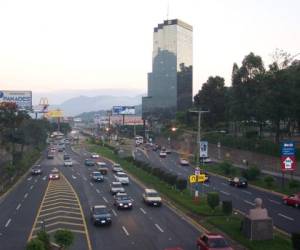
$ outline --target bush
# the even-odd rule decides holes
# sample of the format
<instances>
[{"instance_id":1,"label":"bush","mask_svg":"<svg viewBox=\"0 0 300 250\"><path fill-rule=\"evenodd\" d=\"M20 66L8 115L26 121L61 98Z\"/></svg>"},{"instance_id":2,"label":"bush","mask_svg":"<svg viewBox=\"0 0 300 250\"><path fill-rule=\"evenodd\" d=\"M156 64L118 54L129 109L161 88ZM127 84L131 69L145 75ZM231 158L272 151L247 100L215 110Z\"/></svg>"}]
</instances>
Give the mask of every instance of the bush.
<instances>
[{"instance_id":1,"label":"bush","mask_svg":"<svg viewBox=\"0 0 300 250\"><path fill-rule=\"evenodd\" d=\"M219 165L222 171L223 171L225 175L230 175L232 172L233 167L230 163L226 162L223 162Z\"/></svg>"},{"instance_id":2,"label":"bush","mask_svg":"<svg viewBox=\"0 0 300 250\"><path fill-rule=\"evenodd\" d=\"M172 186L174 186L176 183L178 176L175 174L170 173L168 177L168 183Z\"/></svg>"},{"instance_id":3,"label":"bush","mask_svg":"<svg viewBox=\"0 0 300 250\"><path fill-rule=\"evenodd\" d=\"M291 236L292 243L294 250L300 250L300 233L292 233Z\"/></svg>"},{"instance_id":4,"label":"bush","mask_svg":"<svg viewBox=\"0 0 300 250\"><path fill-rule=\"evenodd\" d=\"M207 201L208 205L213 209L211 210L216 210L214 209L218 206L220 201L219 197L219 193L215 192L209 192L207 195Z\"/></svg>"},{"instance_id":5,"label":"bush","mask_svg":"<svg viewBox=\"0 0 300 250\"><path fill-rule=\"evenodd\" d=\"M267 187L272 187L274 182L274 178L272 176L268 176L264 178L264 182L266 183Z\"/></svg>"},{"instance_id":6,"label":"bush","mask_svg":"<svg viewBox=\"0 0 300 250\"><path fill-rule=\"evenodd\" d=\"M187 180L185 179L180 179L182 178L176 180L176 188L181 191L182 191L187 188Z\"/></svg>"},{"instance_id":7,"label":"bush","mask_svg":"<svg viewBox=\"0 0 300 250\"><path fill-rule=\"evenodd\" d=\"M43 242L45 250L50 250L51 248L50 242L50 238L48 234L44 231L39 231L37 234L37 239L41 241L42 242Z\"/></svg>"},{"instance_id":8,"label":"bush","mask_svg":"<svg viewBox=\"0 0 300 250\"><path fill-rule=\"evenodd\" d=\"M223 201L222 204L222 210L224 214L228 216L232 214L232 201L230 200L226 201Z\"/></svg>"},{"instance_id":9,"label":"bush","mask_svg":"<svg viewBox=\"0 0 300 250\"><path fill-rule=\"evenodd\" d=\"M26 248L26 250L46 250L44 246L43 242L38 239L32 239L27 243Z\"/></svg>"},{"instance_id":10,"label":"bush","mask_svg":"<svg viewBox=\"0 0 300 250\"><path fill-rule=\"evenodd\" d=\"M57 230L54 235L55 242L62 248L63 248L67 249L70 245L71 246L74 240L74 236L72 232L71 231L66 229L61 229L63 230Z\"/></svg>"},{"instance_id":11,"label":"bush","mask_svg":"<svg viewBox=\"0 0 300 250\"><path fill-rule=\"evenodd\" d=\"M255 166L252 166L248 169L246 169L242 171L242 176L251 181L251 180L255 180L259 177L260 173L260 169L259 168Z\"/></svg>"},{"instance_id":12,"label":"bush","mask_svg":"<svg viewBox=\"0 0 300 250\"><path fill-rule=\"evenodd\" d=\"M300 186L298 181L294 180L290 180L292 181L289 181L289 188L291 189L298 188Z\"/></svg>"}]
</instances>

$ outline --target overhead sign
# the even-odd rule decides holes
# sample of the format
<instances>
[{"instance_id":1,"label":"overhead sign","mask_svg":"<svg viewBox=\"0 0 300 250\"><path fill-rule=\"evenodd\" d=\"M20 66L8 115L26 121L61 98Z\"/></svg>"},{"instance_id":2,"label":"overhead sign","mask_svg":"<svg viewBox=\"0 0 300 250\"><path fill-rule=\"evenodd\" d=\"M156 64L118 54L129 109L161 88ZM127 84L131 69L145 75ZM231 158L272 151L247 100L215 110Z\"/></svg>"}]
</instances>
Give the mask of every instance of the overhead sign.
<instances>
[{"instance_id":1,"label":"overhead sign","mask_svg":"<svg viewBox=\"0 0 300 250\"><path fill-rule=\"evenodd\" d=\"M208 158L208 142L206 141L200 141L200 157L206 158L207 156Z\"/></svg>"},{"instance_id":2,"label":"overhead sign","mask_svg":"<svg viewBox=\"0 0 300 250\"><path fill-rule=\"evenodd\" d=\"M135 107L133 106L114 106L112 109L112 115L135 115Z\"/></svg>"},{"instance_id":3,"label":"overhead sign","mask_svg":"<svg viewBox=\"0 0 300 250\"><path fill-rule=\"evenodd\" d=\"M32 108L32 91L12 91L0 90L0 103L7 102L16 103L18 109L25 110L31 110Z\"/></svg>"},{"instance_id":4,"label":"overhead sign","mask_svg":"<svg viewBox=\"0 0 300 250\"><path fill-rule=\"evenodd\" d=\"M281 142L281 169L283 172L288 171L295 171L296 169L296 155L295 142L291 141Z\"/></svg>"}]
</instances>

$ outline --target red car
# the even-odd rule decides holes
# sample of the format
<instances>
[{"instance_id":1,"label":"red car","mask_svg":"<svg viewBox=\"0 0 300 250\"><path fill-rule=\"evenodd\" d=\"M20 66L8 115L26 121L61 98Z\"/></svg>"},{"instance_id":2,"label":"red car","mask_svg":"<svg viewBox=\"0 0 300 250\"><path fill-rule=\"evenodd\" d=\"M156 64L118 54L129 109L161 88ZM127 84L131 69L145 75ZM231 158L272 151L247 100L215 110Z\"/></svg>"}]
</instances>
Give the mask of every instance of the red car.
<instances>
[{"instance_id":1,"label":"red car","mask_svg":"<svg viewBox=\"0 0 300 250\"><path fill-rule=\"evenodd\" d=\"M49 180L58 180L60 177L58 169L53 169L49 175Z\"/></svg>"},{"instance_id":2,"label":"red car","mask_svg":"<svg viewBox=\"0 0 300 250\"><path fill-rule=\"evenodd\" d=\"M288 196L284 196L283 198L283 202L288 205L291 205L295 207L300 207L300 193L296 194L295 194Z\"/></svg>"},{"instance_id":3,"label":"red car","mask_svg":"<svg viewBox=\"0 0 300 250\"><path fill-rule=\"evenodd\" d=\"M230 247L224 237L218 234L210 233L206 233L202 235L197 239L197 246L199 250L216 250L214 249L223 250L232 250L234 249Z\"/></svg>"}]
</instances>

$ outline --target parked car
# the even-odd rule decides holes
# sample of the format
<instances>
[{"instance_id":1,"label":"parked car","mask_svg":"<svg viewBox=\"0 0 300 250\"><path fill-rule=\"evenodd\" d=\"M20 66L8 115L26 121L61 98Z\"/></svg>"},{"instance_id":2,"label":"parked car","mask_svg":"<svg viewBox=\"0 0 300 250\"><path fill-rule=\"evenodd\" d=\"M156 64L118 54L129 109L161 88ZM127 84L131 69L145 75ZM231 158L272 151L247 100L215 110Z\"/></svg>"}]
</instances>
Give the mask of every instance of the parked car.
<instances>
[{"instance_id":1,"label":"parked car","mask_svg":"<svg viewBox=\"0 0 300 250\"><path fill-rule=\"evenodd\" d=\"M115 198L114 205L119 209L131 209L133 205L133 199L129 198L131 197L129 196L125 193L120 193L115 196Z\"/></svg>"},{"instance_id":2,"label":"parked car","mask_svg":"<svg viewBox=\"0 0 300 250\"><path fill-rule=\"evenodd\" d=\"M60 175L58 169L54 168L50 173L49 176L49 180L56 180L60 179Z\"/></svg>"},{"instance_id":3,"label":"parked car","mask_svg":"<svg viewBox=\"0 0 300 250\"><path fill-rule=\"evenodd\" d=\"M34 165L31 169L31 174L34 175L38 175L42 174L42 170L41 165Z\"/></svg>"},{"instance_id":4,"label":"parked car","mask_svg":"<svg viewBox=\"0 0 300 250\"><path fill-rule=\"evenodd\" d=\"M181 158L180 158L179 162L181 166L189 166L189 161L187 159Z\"/></svg>"},{"instance_id":5,"label":"parked car","mask_svg":"<svg viewBox=\"0 0 300 250\"><path fill-rule=\"evenodd\" d=\"M117 182L121 182L119 183L127 185L129 184L129 179L126 173L122 172L116 172L114 175L115 178Z\"/></svg>"},{"instance_id":6,"label":"parked car","mask_svg":"<svg viewBox=\"0 0 300 250\"><path fill-rule=\"evenodd\" d=\"M73 165L73 163L71 159L66 160L64 161L64 165L65 167L69 166L72 167Z\"/></svg>"},{"instance_id":7,"label":"parked car","mask_svg":"<svg viewBox=\"0 0 300 250\"><path fill-rule=\"evenodd\" d=\"M104 180L104 178L102 174L98 171L93 171L90 176L91 176L91 179L95 182L103 182Z\"/></svg>"},{"instance_id":8,"label":"parked car","mask_svg":"<svg viewBox=\"0 0 300 250\"><path fill-rule=\"evenodd\" d=\"M296 193L298 194L293 194L288 196L284 196L283 199L283 203L289 205L296 207L300 207L300 193Z\"/></svg>"},{"instance_id":9,"label":"parked car","mask_svg":"<svg viewBox=\"0 0 300 250\"><path fill-rule=\"evenodd\" d=\"M233 250L233 248L231 248L227 242L224 238L224 237L218 234L210 233L204 233L204 234L200 236L197 240L196 244L198 248L198 249L205 250L213 250L217 249L224 250Z\"/></svg>"},{"instance_id":10,"label":"parked car","mask_svg":"<svg viewBox=\"0 0 300 250\"><path fill-rule=\"evenodd\" d=\"M125 193L125 189L124 188L120 182L112 182L110 186L110 192L114 195L118 193Z\"/></svg>"},{"instance_id":11,"label":"parked car","mask_svg":"<svg viewBox=\"0 0 300 250\"><path fill-rule=\"evenodd\" d=\"M247 187L248 183L247 184L247 179L243 177L234 177L229 179L229 184L233 186L240 187Z\"/></svg>"},{"instance_id":12,"label":"parked car","mask_svg":"<svg viewBox=\"0 0 300 250\"><path fill-rule=\"evenodd\" d=\"M102 205L95 205L91 207L91 220L94 225L104 225L109 224L109 226L112 222L112 216L110 212L107 207L108 206Z\"/></svg>"},{"instance_id":13,"label":"parked car","mask_svg":"<svg viewBox=\"0 0 300 250\"><path fill-rule=\"evenodd\" d=\"M85 165L88 166L95 166L95 162L93 160L89 159L85 159Z\"/></svg>"},{"instance_id":14,"label":"parked car","mask_svg":"<svg viewBox=\"0 0 300 250\"><path fill-rule=\"evenodd\" d=\"M162 204L162 200L157 191L153 189L145 189L143 195L143 200L147 205L160 206Z\"/></svg>"}]
</instances>

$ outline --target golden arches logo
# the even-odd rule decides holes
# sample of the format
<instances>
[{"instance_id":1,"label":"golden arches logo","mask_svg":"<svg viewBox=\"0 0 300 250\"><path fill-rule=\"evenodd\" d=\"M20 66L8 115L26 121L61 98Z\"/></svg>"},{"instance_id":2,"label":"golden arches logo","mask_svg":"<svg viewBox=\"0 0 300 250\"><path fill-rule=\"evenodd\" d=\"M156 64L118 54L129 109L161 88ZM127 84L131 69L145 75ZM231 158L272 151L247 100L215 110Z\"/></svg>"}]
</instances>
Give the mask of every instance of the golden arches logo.
<instances>
[{"instance_id":1,"label":"golden arches logo","mask_svg":"<svg viewBox=\"0 0 300 250\"><path fill-rule=\"evenodd\" d=\"M46 105L48 106L49 104L48 99L46 97L42 97L41 99L40 97L39 105L47 106Z\"/></svg>"}]
</instances>

